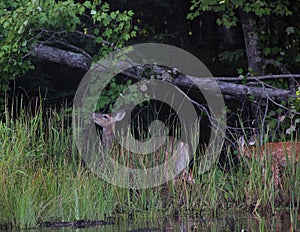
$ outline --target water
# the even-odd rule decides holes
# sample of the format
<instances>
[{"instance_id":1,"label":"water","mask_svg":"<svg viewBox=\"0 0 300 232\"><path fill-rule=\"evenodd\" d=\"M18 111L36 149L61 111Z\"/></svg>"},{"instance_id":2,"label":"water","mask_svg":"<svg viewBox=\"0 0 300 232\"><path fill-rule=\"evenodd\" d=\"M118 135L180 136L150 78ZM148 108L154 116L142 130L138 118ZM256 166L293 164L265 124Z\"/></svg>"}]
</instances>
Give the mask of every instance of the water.
<instances>
[{"instance_id":1,"label":"water","mask_svg":"<svg viewBox=\"0 0 300 232\"><path fill-rule=\"evenodd\" d=\"M59 231L74 231L74 230L82 232L110 232L121 231L134 232L167 231L178 231L182 232L197 231L281 231L279 232L290 231L291 225L290 220L290 216L286 214L274 217L267 217L255 216L248 214L243 215L239 214L239 217L231 216L216 219L183 217L172 218L168 217L164 218L148 219L142 219L134 222L126 221L119 221L112 225L98 226L78 229L74 228L47 228L39 229L38 231L50 232ZM295 231L299 230L300 221L298 217L297 223L293 223ZM298 226L295 228L295 224Z\"/></svg>"}]
</instances>

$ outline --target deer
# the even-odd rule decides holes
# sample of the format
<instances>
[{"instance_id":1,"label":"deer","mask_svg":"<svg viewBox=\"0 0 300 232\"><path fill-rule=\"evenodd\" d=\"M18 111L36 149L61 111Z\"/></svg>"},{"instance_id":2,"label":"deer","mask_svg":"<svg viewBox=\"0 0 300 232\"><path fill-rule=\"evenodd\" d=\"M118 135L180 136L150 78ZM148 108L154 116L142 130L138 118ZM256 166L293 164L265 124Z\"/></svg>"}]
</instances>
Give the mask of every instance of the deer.
<instances>
[{"instance_id":1,"label":"deer","mask_svg":"<svg viewBox=\"0 0 300 232\"><path fill-rule=\"evenodd\" d=\"M257 136L253 136L249 139L249 143L250 144L246 145L245 140L242 135L239 140L240 149L238 153L239 159L243 157L250 159L254 157L260 158L261 161L265 158L271 162L271 167L273 176L274 184L274 188L278 188L282 186L281 180L279 176L280 168L287 166L288 162L294 164L298 161L300 152L300 142L269 142L264 144L260 146L255 145L255 137Z\"/></svg>"},{"instance_id":2,"label":"deer","mask_svg":"<svg viewBox=\"0 0 300 232\"><path fill-rule=\"evenodd\" d=\"M195 181L192 174L188 169L189 161L188 156L189 158L189 151L188 144L181 142L177 143L179 149L173 148L175 141L174 137L168 137L168 142L163 149L159 149L164 152L165 160L165 170L167 170L167 166L168 156L172 155L171 157L175 159L175 165L174 170L174 174L180 168L181 172L178 176L174 178L174 185L185 184L189 184L193 185ZM123 120L126 114L125 110L121 110L115 113L92 113L91 119L98 125L103 128L102 141L103 151L109 152L113 147L116 142L115 133L115 126L117 122ZM131 157L132 153L125 150L127 149L121 148L123 150L122 154L128 154L129 152L129 157ZM185 167L182 171L182 164ZM176 152L180 154L172 154Z\"/></svg>"}]
</instances>

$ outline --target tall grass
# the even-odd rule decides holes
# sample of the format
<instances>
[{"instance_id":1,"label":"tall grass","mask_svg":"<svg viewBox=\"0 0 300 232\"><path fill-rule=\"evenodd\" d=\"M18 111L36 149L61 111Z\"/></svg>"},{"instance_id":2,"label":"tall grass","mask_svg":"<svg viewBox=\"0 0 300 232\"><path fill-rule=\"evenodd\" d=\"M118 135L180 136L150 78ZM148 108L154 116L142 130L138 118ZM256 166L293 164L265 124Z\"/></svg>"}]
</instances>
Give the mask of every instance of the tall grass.
<instances>
[{"instance_id":1,"label":"tall grass","mask_svg":"<svg viewBox=\"0 0 300 232\"><path fill-rule=\"evenodd\" d=\"M17 117L13 118L7 115L0 126L0 228L36 228L41 222L50 221L99 220L111 216L130 215L133 219L150 215L155 216L162 213L173 215L178 213L198 216L209 215L216 218L223 212L234 210L242 210L269 213L285 210L290 213L290 220L294 228L297 227L300 204L300 169L295 166L288 166L282 173L284 189L274 189L270 164L262 165L259 159L245 160L237 166L232 164L232 172L223 172L216 163L206 174L198 175L196 166L194 174L196 181L194 186L188 186L183 190L169 182L168 191L162 186L156 188L141 190L132 190L116 187L102 180L86 167L80 158L74 143L68 114L64 111L49 109L43 111L41 107L37 107L33 114L22 110ZM227 154L232 157L237 154ZM260 227L263 231L263 223Z\"/></svg>"},{"instance_id":2,"label":"tall grass","mask_svg":"<svg viewBox=\"0 0 300 232\"><path fill-rule=\"evenodd\" d=\"M109 185L101 181L88 170L84 168L72 143L72 134L69 126L65 124L66 118L59 115L56 111L50 110L45 114L40 109L36 111L34 116L29 116L24 113L15 119L10 119L4 123L0 124L1 137L0 138L0 203L1 207L0 216L0 224L4 227L12 228L13 227L28 228L35 227L40 223L44 221L62 220L67 221L81 219L96 219L103 218L105 214L111 214L114 206L114 189Z\"/></svg>"}]
</instances>

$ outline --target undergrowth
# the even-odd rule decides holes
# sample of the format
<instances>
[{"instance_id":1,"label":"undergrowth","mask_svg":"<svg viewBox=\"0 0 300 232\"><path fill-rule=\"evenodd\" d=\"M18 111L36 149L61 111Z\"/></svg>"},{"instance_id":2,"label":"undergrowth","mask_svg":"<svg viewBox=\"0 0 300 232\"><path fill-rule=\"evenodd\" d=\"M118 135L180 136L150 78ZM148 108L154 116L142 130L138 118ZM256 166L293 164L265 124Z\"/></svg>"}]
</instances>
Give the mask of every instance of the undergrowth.
<instances>
[{"instance_id":1,"label":"undergrowth","mask_svg":"<svg viewBox=\"0 0 300 232\"><path fill-rule=\"evenodd\" d=\"M118 187L105 182L87 168L81 159L73 140L69 114L62 110L48 109L43 111L41 107L36 109L34 113L29 113L23 110L18 116L12 117L7 114L0 123L0 228L37 228L42 222L51 221L98 220L113 216L130 215L135 219L145 215L154 217L160 214L184 214L200 217L204 214L215 218L222 212L230 210L240 210L271 214L284 210L290 213L291 220L296 229L300 200L300 171L298 165L287 167L282 171L283 189L274 189L270 166L261 164L260 160L244 160L238 165L232 164L231 172L223 172L216 163L207 173L198 175L197 167L194 167L195 184L183 190L169 182L167 190L164 186L141 190L132 190ZM231 157L237 155L228 153Z\"/></svg>"}]
</instances>

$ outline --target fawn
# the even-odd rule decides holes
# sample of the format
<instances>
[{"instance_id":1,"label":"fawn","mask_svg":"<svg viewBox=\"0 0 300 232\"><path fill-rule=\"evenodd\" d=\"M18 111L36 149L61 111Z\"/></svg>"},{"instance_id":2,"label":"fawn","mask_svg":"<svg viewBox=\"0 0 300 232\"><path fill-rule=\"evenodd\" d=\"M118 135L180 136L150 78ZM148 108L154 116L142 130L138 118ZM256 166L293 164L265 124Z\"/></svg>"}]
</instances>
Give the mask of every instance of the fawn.
<instances>
[{"instance_id":1,"label":"fawn","mask_svg":"<svg viewBox=\"0 0 300 232\"><path fill-rule=\"evenodd\" d=\"M300 150L300 142L270 142L265 144L261 146L255 146L255 137L251 137L249 141L249 146L245 145L245 141L243 135L239 139L239 145L242 147L238 154L239 156L239 160L242 156L249 159L254 156L258 156L262 161L265 155L267 160L270 159L274 182L274 188L282 187L281 181L279 175L280 167L288 166L287 165L288 162L296 163L298 161Z\"/></svg>"},{"instance_id":2,"label":"fawn","mask_svg":"<svg viewBox=\"0 0 300 232\"><path fill-rule=\"evenodd\" d=\"M175 141L173 137L169 137L167 145L164 145L163 149L165 161L164 163L165 167L165 170L167 170L167 163L169 155L172 155L171 159L175 159L174 173L178 173L176 171L185 167L178 177L177 176L174 180L175 185L182 183L182 182L191 184L192 186L194 183L194 179L192 175L188 170L189 160L189 149L187 143L180 142L177 144L179 149L173 148ZM92 114L92 118L95 123L103 128L102 143L104 151L109 151L114 144L115 140L115 125L117 121L121 121L124 117L126 112L122 110L113 114L109 114L95 113ZM125 150L124 154L129 153L130 159L132 159L132 153L127 151ZM179 154L175 154L175 153L179 151Z\"/></svg>"}]
</instances>

